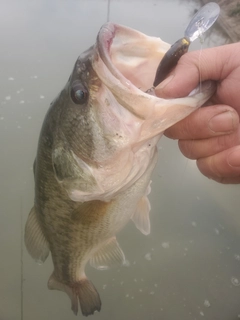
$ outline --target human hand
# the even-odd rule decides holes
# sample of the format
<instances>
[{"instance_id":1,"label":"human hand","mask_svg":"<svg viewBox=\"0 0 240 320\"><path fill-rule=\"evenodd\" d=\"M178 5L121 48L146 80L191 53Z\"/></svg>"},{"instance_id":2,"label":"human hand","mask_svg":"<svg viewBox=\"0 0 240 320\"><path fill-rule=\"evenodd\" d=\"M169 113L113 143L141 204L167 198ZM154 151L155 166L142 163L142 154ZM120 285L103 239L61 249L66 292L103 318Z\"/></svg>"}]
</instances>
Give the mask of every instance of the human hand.
<instances>
[{"instance_id":1,"label":"human hand","mask_svg":"<svg viewBox=\"0 0 240 320\"><path fill-rule=\"evenodd\" d=\"M212 80L216 81L217 86L216 91L212 98L207 103L208 107L203 107L199 109L186 118L165 131L166 136L173 139L179 139L179 147L181 151L186 157L197 160L197 165L202 174L216 181L223 183L240 183L240 127L239 123L240 107L240 43L232 44L200 51L190 52L181 57L176 68L167 79L162 82L156 89L156 95L166 98L173 98L186 96L198 85L199 81Z\"/></svg>"}]
</instances>

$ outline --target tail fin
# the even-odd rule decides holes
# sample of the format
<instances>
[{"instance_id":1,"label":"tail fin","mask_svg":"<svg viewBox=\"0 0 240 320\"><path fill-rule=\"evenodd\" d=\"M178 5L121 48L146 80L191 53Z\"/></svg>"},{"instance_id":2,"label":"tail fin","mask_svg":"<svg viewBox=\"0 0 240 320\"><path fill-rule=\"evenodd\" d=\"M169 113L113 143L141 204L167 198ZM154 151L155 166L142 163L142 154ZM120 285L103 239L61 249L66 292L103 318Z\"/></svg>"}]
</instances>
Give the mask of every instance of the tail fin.
<instances>
[{"instance_id":1,"label":"tail fin","mask_svg":"<svg viewBox=\"0 0 240 320\"><path fill-rule=\"evenodd\" d=\"M81 279L79 282L75 283L71 286L64 284L57 280L53 272L48 282L48 288L52 290L59 290L67 293L71 301L72 306L71 308L76 316L78 312L78 300L81 307L82 314L85 316L91 315L96 311L101 311L101 302L100 297L97 291L92 283L86 278Z\"/></svg>"},{"instance_id":2,"label":"tail fin","mask_svg":"<svg viewBox=\"0 0 240 320\"><path fill-rule=\"evenodd\" d=\"M100 311L101 307L101 302L100 297L97 291L91 282L86 278L82 280L81 280L77 288L77 293L82 312L83 315L87 316L94 313L96 311Z\"/></svg>"}]
</instances>

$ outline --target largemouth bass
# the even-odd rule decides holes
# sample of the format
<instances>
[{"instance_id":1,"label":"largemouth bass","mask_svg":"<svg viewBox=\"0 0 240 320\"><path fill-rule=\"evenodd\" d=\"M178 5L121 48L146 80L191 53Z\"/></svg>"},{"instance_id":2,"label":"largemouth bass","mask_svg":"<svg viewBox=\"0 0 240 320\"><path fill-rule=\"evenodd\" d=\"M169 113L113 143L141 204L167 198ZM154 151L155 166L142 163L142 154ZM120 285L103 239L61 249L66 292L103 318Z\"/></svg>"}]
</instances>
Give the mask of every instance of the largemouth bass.
<instances>
[{"instance_id":1,"label":"largemouth bass","mask_svg":"<svg viewBox=\"0 0 240 320\"><path fill-rule=\"evenodd\" d=\"M86 276L85 267L88 262L97 269L105 269L118 263L124 264L125 258L115 236L131 219L142 233L146 235L150 232L149 212L150 206L147 196L150 191L150 183L151 175L157 161L157 144L165 129L179 121L203 104L213 93L214 87L209 84L202 84L202 92L196 92L187 97L169 100L162 99L147 91L152 85L158 64L170 46L158 38L147 36L135 30L108 22L100 29L95 45L79 56L67 84L50 106L43 123L39 139L37 154L34 165L35 189L35 201L26 223L25 232L25 243L28 251L33 258L43 262L51 251L54 270L48 282L48 288L66 292L70 298L73 312L77 315L79 302L83 315L87 316L101 309L101 302L98 292Z\"/></svg>"}]
</instances>

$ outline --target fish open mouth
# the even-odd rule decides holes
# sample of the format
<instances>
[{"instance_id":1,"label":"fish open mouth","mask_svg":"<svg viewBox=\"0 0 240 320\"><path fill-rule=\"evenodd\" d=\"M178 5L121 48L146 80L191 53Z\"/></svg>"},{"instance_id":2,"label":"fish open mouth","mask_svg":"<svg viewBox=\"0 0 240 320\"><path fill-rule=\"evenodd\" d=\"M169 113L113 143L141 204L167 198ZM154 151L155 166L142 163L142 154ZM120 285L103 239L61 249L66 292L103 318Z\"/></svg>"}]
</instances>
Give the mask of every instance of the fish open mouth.
<instances>
[{"instance_id":1,"label":"fish open mouth","mask_svg":"<svg viewBox=\"0 0 240 320\"><path fill-rule=\"evenodd\" d=\"M148 119L156 129L156 131L164 130L173 124L181 120L209 99L213 93L215 89L210 83L202 83L200 91L195 89L195 92L189 96L175 99L164 99L153 94L145 92L152 87L158 65L161 60L170 47L170 45L159 38L148 36L136 30L123 26L111 23L106 23L100 30L96 42L94 55L92 61L93 68L104 85L111 91L118 103L142 120Z\"/></svg>"},{"instance_id":2,"label":"fish open mouth","mask_svg":"<svg viewBox=\"0 0 240 320\"><path fill-rule=\"evenodd\" d=\"M129 85L129 81L137 88L144 92L152 87L156 71L159 63L170 46L170 45L159 38L147 36L144 34L135 30L122 26L111 23L106 23L101 29L98 35L97 42L100 57L112 74L124 85Z\"/></svg>"}]
</instances>

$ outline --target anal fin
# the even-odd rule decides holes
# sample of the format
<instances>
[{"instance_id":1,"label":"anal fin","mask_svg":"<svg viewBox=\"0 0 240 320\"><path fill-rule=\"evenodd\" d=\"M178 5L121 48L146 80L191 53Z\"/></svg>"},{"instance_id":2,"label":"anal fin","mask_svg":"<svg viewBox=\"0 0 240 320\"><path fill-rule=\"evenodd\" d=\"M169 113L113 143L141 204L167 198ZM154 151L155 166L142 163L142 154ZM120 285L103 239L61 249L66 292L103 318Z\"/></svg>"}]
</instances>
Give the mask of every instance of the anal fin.
<instances>
[{"instance_id":1,"label":"anal fin","mask_svg":"<svg viewBox=\"0 0 240 320\"><path fill-rule=\"evenodd\" d=\"M38 221L35 209L35 207L33 207L30 212L25 226L25 236L24 234L25 245L29 253L32 257L32 258L41 263L45 261L49 253L49 246L47 241L41 229L41 227Z\"/></svg>"},{"instance_id":2,"label":"anal fin","mask_svg":"<svg viewBox=\"0 0 240 320\"><path fill-rule=\"evenodd\" d=\"M133 216L132 215L132 220L137 228L145 235L148 235L150 232L150 224L149 213L151 209L151 206L149 201L147 197L151 190L150 186L151 180L147 188L146 193L140 200L138 204L135 212Z\"/></svg>"},{"instance_id":3,"label":"anal fin","mask_svg":"<svg viewBox=\"0 0 240 320\"><path fill-rule=\"evenodd\" d=\"M95 268L99 270L103 270L108 269L113 266L120 265L122 265L126 262L124 254L117 241L115 237L113 237L103 244L91 258L90 261L90 265Z\"/></svg>"},{"instance_id":4,"label":"anal fin","mask_svg":"<svg viewBox=\"0 0 240 320\"><path fill-rule=\"evenodd\" d=\"M57 290L65 292L69 297L71 301L71 308L76 316L78 312L78 301L80 305L82 313L85 316L91 315L96 311L101 311L101 302L100 297L96 289L92 283L85 277L75 283L71 285L67 285L59 281L53 273L50 278L48 282L48 288L51 290Z\"/></svg>"}]
</instances>

